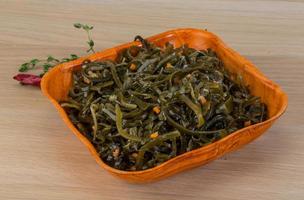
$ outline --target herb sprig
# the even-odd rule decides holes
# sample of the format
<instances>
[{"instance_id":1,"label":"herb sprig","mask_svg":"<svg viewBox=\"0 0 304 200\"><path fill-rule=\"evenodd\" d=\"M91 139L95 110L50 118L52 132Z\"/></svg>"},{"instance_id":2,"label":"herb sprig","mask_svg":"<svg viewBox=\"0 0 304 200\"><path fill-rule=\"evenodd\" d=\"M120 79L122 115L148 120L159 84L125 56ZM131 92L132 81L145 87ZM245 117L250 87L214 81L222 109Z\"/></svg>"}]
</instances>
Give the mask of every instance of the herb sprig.
<instances>
[{"instance_id":1,"label":"herb sprig","mask_svg":"<svg viewBox=\"0 0 304 200\"><path fill-rule=\"evenodd\" d=\"M60 59L54 58L53 56L49 56L45 59L36 59L38 58L33 59L30 61L22 64L19 69L19 72L27 72L31 70L38 69L42 68L44 72L39 75L42 76L50 69L56 65L60 64L61 63L68 62L76 59L79 58L76 54L71 54L69 57Z\"/></svg>"},{"instance_id":2,"label":"herb sprig","mask_svg":"<svg viewBox=\"0 0 304 200\"><path fill-rule=\"evenodd\" d=\"M13 78L16 80L25 85L30 85L39 86L39 84L37 84L37 80L40 78L47 72L56 65L74 60L79 58L79 56L75 54L70 54L70 56L59 59L54 57L54 56L49 55L46 59L41 59L35 58L31 60L20 65L19 70L19 72L27 72L33 70L42 69L42 71L39 75L35 75L25 76L25 74L18 74ZM88 43L89 49L86 51L95 53L94 47L95 43L92 39L90 32L93 28L94 27L86 24L76 23L75 22L74 27L78 29L82 29L86 31L88 38L87 45ZM31 79L35 80L36 81L31 81Z\"/></svg>"},{"instance_id":3,"label":"herb sprig","mask_svg":"<svg viewBox=\"0 0 304 200\"><path fill-rule=\"evenodd\" d=\"M76 28L85 30L87 34L88 39L87 43L89 46L89 50L88 48L87 52L91 52L90 51L94 53L95 53L94 46L95 44L91 37L90 31L93 29L93 26L90 26L86 24L76 23L74 25L75 29Z\"/></svg>"}]
</instances>

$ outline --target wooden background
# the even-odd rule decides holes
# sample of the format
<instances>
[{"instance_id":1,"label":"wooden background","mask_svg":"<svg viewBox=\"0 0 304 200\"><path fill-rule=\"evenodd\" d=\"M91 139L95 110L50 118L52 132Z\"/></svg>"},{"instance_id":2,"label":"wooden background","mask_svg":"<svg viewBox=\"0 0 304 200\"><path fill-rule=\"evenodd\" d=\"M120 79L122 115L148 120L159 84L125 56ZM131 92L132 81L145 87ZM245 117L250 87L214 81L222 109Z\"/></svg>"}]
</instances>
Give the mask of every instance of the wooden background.
<instances>
[{"instance_id":1,"label":"wooden background","mask_svg":"<svg viewBox=\"0 0 304 200\"><path fill-rule=\"evenodd\" d=\"M45 1L23 0L0 0L0 175L0 199L53 199L75 200L90 199L124 199L141 200L164 199L168 200L185 199L229 199L233 200L244 199L275 200L288 199L297 200L304 199L304 91L304 0L239 0L135 1L59 0ZM136 34L147 36L178 27L206 28L222 37L225 42L251 60L270 78L282 86L289 96L289 107L283 117L262 137L240 150L207 165L152 184L140 185L128 184L111 176L97 165L87 150L63 123L50 103L37 88L20 86L11 78L17 71L18 65L34 57L40 58L50 55L61 57L74 53L84 56L86 48L86 34L71 27L74 22L88 23L95 26L93 35L98 51L132 40Z\"/></svg>"}]
</instances>

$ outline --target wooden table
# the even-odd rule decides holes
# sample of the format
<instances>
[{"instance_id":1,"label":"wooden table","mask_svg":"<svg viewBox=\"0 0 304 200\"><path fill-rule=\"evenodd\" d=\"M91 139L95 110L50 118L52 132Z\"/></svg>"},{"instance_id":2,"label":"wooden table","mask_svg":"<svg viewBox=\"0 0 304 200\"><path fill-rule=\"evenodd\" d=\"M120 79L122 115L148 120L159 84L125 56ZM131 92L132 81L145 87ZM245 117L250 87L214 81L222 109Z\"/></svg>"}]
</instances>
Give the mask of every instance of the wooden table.
<instances>
[{"instance_id":1,"label":"wooden table","mask_svg":"<svg viewBox=\"0 0 304 200\"><path fill-rule=\"evenodd\" d=\"M300 0L257 0L245 1L241 0L171 1L133 1L123 2L88 0L58 0L54 1L14 0L7 1L3 0L0 3L0 106L0 199L53 199L99 199L167 199L229 199L233 200L244 199L293 199L304 199L304 96L303 92L304 76L304 2ZM42 58L50 54L59 57L66 56L72 53L84 55L86 48L86 34L71 27L76 21L94 25L93 36L96 43L96 48L100 50L132 40L136 34L147 36L178 27L206 28L222 37L226 43L254 62L267 76L279 84L289 94L289 107L283 117L262 137L240 150L209 164L152 184L136 185L123 182L113 177L99 167L86 149L63 123L50 103L37 88L21 86L11 78L17 71L19 64L35 57Z\"/></svg>"}]
</instances>

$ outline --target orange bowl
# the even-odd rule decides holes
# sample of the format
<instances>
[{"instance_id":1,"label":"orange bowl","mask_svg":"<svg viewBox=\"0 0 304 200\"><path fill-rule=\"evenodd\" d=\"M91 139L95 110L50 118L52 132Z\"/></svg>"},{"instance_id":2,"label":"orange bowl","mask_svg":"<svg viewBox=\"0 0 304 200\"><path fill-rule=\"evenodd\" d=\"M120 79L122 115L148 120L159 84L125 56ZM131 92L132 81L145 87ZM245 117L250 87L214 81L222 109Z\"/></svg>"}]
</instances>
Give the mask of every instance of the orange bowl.
<instances>
[{"instance_id":1,"label":"orange bowl","mask_svg":"<svg viewBox=\"0 0 304 200\"><path fill-rule=\"evenodd\" d=\"M261 97L262 101L268 106L269 119L261 123L255 124L237 131L211 144L180 155L169 160L156 167L140 171L124 171L113 168L102 161L91 142L83 135L82 135L72 123L64 109L60 106L59 102L67 99L68 92L72 84L72 71L80 69L81 63L86 59L93 61L98 60L111 59L115 59L120 51L133 45L140 45L140 42L131 42L82 58L66 63L61 64L53 68L43 77L41 85L42 92L53 104L59 112L61 117L74 134L78 137L89 150L99 165L114 175L127 181L140 183L153 181L161 179L185 170L205 164L227 153L237 149L257 138L269 128L279 116L283 114L287 106L287 97L280 87L264 76L253 64L233 50L226 46L220 38L210 32L196 29L187 28L185 29L178 29L165 32L148 38L148 40L159 46L163 46L167 42L171 42L176 48L186 43L190 47L200 50L208 48L215 50L217 54L223 62L225 67L231 72L242 75L245 82L249 86L252 93L257 96Z\"/></svg>"}]
</instances>

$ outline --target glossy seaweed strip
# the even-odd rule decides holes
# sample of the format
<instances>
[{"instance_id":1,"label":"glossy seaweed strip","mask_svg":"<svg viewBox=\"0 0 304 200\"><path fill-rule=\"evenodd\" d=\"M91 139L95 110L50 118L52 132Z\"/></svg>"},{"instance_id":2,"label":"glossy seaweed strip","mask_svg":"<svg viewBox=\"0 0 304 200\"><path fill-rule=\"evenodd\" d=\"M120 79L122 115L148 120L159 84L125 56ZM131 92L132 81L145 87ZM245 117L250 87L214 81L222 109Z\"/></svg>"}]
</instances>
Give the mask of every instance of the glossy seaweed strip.
<instances>
[{"instance_id":1,"label":"glossy seaweed strip","mask_svg":"<svg viewBox=\"0 0 304 200\"><path fill-rule=\"evenodd\" d=\"M222 138L231 133L246 126L264 121L267 117L267 108L260 98L250 94L249 88L243 82L241 76L229 73L224 67L221 61L212 49L202 50L196 50L185 45L178 48L169 43L161 47L156 46L139 36L134 39L140 42L141 46L133 46L122 51L114 62L109 60L91 62L85 61L80 70L73 73L74 84L69 93L69 100L60 103L68 114L71 120L75 125L94 145L103 161L115 168L130 171L147 169L158 165L182 153L204 146Z\"/></svg>"}]
</instances>

